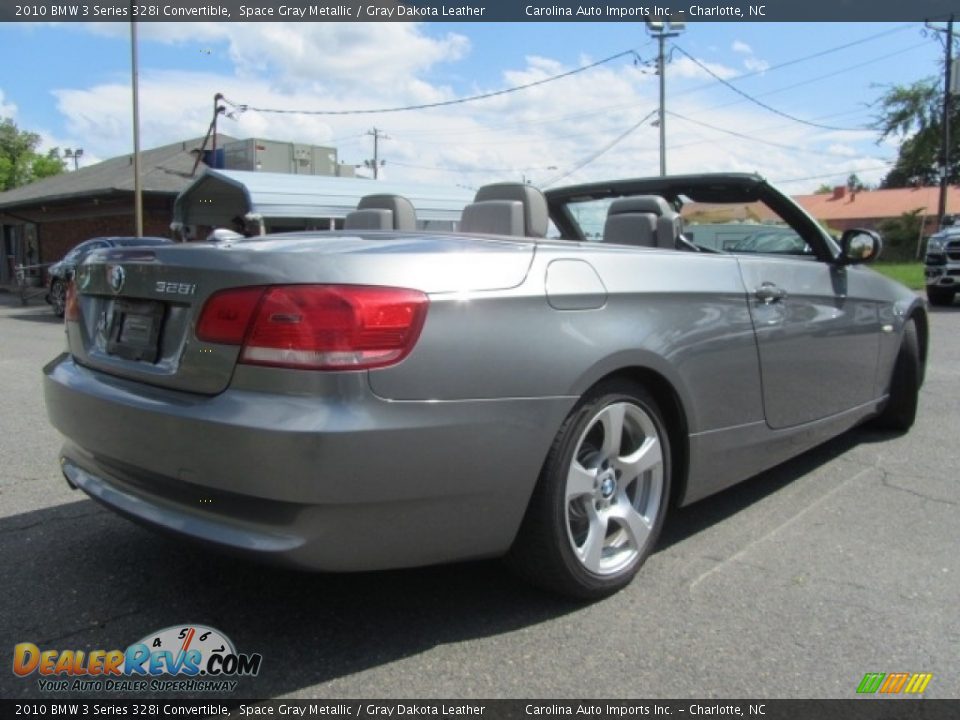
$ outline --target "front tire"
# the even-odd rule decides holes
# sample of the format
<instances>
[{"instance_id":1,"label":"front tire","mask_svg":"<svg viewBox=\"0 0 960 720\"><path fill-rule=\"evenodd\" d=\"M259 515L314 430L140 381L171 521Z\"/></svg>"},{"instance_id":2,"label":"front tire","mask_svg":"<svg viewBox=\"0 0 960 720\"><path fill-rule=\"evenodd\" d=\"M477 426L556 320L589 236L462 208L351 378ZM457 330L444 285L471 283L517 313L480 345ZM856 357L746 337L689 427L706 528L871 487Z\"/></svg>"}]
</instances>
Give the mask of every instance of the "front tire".
<instances>
[{"instance_id":1,"label":"front tire","mask_svg":"<svg viewBox=\"0 0 960 720\"><path fill-rule=\"evenodd\" d=\"M61 280L54 280L51 285L50 294L50 302L53 308L53 311L57 317L63 318L65 313L66 287L66 283Z\"/></svg>"},{"instance_id":2,"label":"front tire","mask_svg":"<svg viewBox=\"0 0 960 720\"><path fill-rule=\"evenodd\" d=\"M662 414L653 398L639 385L624 380L600 384L584 396L561 427L549 453L520 530L507 559L509 564L529 581L546 589L581 599L596 600L620 590L631 581L654 547L663 524L670 495L671 471L669 438Z\"/></svg>"},{"instance_id":3,"label":"front tire","mask_svg":"<svg viewBox=\"0 0 960 720\"><path fill-rule=\"evenodd\" d=\"M881 429L904 432L910 429L914 423L918 405L919 389L921 384L922 372L918 336L915 321L909 320L905 325L901 344L891 378L888 401L883 410L873 422L874 426Z\"/></svg>"},{"instance_id":4,"label":"front tire","mask_svg":"<svg viewBox=\"0 0 960 720\"><path fill-rule=\"evenodd\" d=\"M928 286L926 292L929 303L933 306L943 307L952 305L956 291L952 289Z\"/></svg>"}]
</instances>

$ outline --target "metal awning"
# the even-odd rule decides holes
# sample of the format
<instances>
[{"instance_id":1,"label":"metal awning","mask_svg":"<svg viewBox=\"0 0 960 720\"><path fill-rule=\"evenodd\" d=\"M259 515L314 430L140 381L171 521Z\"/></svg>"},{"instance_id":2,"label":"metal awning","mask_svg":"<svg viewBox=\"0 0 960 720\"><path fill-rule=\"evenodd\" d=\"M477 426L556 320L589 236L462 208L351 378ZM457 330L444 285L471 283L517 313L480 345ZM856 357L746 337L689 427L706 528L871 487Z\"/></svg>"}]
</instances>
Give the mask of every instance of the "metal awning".
<instances>
[{"instance_id":1,"label":"metal awning","mask_svg":"<svg viewBox=\"0 0 960 720\"><path fill-rule=\"evenodd\" d=\"M473 201L473 193L455 186L422 184L324 176L209 169L180 193L174 204L174 223L181 225L227 226L233 218L250 214L261 216L268 225L271 220L320 219L341 218L355 209L360 198L369 194L398 194L410 199L416 210L419 221L458 221L464 206Z\"/></svg>"}]
</instances>

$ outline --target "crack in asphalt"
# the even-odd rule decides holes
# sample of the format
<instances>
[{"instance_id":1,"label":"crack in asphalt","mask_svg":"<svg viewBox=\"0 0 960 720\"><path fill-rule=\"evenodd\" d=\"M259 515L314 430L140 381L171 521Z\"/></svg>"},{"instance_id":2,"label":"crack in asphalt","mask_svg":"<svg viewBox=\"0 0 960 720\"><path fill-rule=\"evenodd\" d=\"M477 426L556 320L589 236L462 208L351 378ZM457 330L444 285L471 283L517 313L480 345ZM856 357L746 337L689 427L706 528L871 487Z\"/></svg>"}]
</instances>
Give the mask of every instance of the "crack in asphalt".
<instances>
[{"instance_id":1,"label":"crack in asphalt","mask_svg":"<svg viewBox=\"0 0 960 720\"><path fill-rule=\"evenodd\" d=\"M797 513L788 518L785 522L781 523L762 536L753 540L745 545L735 553L694 579L688 586L688 590L692 593L696 586L710 575L718 571L726 565L741 558L754 547L767 540L785 528L793 524L806 514L843 489L850 483L854 482L875 468L871 466L863 469L859 472L841 482L831 490L816 499Z\"/></svg>"},{"instance_id":2,"label":"crack in asphalt","mask_svg":"<svg viewBox=\"0 0 960 720\"><path fill-rule=\"evenodd\" d=\"M110 616L100 621L92 621L82 628L68 631L59 635L41 640L40 644L47 646L60 642L66 639L83 633L88 632L97 627L101 629L105 628L108 623L136 615L140 614L144 611L139 608L133 610Z\"/></svg>"},{"instance_id":3,"label":"crack in asphalt","mask_svg":"<svg viewBox=\"0 0 960 720\"><path fill-rule=\"evenodd\" d=\"M903 492L934 503L943 504L950 506L960 506L960 502L953 501L943 498L935 497L914 489L897 485L890 480L890 472L884 469L877 467L876 469L881 473L881 484L886 488ZM903 475L904 478L925 479L917 476Z\"/></svg>"}]
</instances>

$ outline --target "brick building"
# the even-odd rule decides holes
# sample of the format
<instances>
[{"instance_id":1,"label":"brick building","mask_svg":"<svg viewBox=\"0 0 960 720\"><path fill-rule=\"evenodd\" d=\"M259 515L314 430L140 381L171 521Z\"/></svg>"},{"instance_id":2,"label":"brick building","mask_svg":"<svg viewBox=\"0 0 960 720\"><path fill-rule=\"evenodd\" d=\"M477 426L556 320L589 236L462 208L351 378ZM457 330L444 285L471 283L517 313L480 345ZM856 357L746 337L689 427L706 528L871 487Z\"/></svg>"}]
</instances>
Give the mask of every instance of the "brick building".
<instances>
[{"instance_id":1,"label":"brick building","mask_svg":"<svg viewBox=\"0 0 960 720\"><path fill-rule=\"evenodd\" d=\"M939 187L925 187L873 190L853 192L842 186L838 186L830 193L794 196L795 200L805 208L813 217L835 229L841 231L855 227L875 229L885 220L897 218L904 214L919 209L925 223L923 234L929 235L936 231L939 194ZM947 196L947 213L960 212L960 188L950 185Z\"/></svg>"},{"instance_id":2,"label":"brick building","mask_svg":"<svg viewBox=\"0 0 960 720\"><path fill-rule=\"evenodd\" d=\"M42 180L0 194L0 285L12 284L14 265L39 265L58 261L73 246L91 237L135 235L133 155L128 154L70 172ZM141 179L143 203L143 235L170 237L174 202L178 194L194 180L193 172L204 138L195 138L141 152ZM231 137L218 135L218 146L233 141ZM202 161L195 171L199 174L206 168Z\"/></svg>"}]
</instances>

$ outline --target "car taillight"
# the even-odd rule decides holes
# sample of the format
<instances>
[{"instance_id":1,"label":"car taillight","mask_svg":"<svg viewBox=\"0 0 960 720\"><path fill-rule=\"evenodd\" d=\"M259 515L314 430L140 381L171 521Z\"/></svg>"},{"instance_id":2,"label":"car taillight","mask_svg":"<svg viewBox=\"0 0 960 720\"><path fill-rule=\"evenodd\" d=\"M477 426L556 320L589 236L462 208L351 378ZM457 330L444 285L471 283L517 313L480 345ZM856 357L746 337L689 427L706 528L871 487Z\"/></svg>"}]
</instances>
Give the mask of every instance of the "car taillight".
<instances>
[{"instance_id":1,"label":"car taillight","mask_svg":"<svg viewBox=\"0 0 960 720\"><path fill-rule=\"evenodd\" d=\"M340 285L291 285L223 291L212 296L204 308L197 326L197 337L204 341L242 345L239 362L248 364L315 369L366 369L390 365L400 361L410 352L419 337L428 307L428 299L423 292L399 288Z\"/></svg>"},{"instance_id":2,"label":"car taillight","mask_svg":"<svg viewBox=\"0 0 960 720\"><path fill-rule=\"evenodd\" d=\"M264 287L254 287L228 290L215 293L208 300L204 306L197 324L196 335L201 341L222 344L238 345L243 342L253 314L265 291Z\"/></svg>"},{"instance_id":3,"label":"car taillight","mask_svg":"<svg viewBox=\"0 0 960 720\"><path fill-rule=\"evenodd\" d=\"M79 321L80 317L80 312L75 283L70 280L67 284L64 305L64 317L65 321Z\"/></svg>"}]
</instances>

